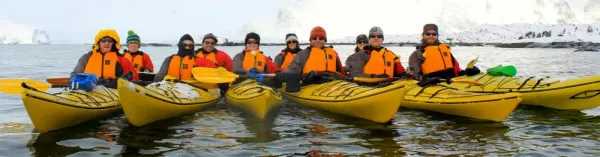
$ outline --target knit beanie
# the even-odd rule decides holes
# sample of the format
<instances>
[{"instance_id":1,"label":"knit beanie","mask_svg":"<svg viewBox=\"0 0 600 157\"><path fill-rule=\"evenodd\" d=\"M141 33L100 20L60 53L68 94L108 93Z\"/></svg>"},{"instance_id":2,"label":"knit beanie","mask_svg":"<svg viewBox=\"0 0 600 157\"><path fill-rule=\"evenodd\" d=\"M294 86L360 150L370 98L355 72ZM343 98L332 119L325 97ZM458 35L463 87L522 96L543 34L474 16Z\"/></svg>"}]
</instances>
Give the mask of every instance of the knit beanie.
<instances>
[{"instance_id":1,"label":"knit beanie","mask_svg":"<svg viewBox=\"0 0 600 157\"><path fill-rule=\"evenodd\" d=\"M298 41L298 39L295 33L290 33L286 34L286 40L285 38L286 42L288 42L294 40Z\"/></svg>"},{"instance_id":2,"label":"knit beanie","mask_svg":"<svg viewBox=\"0 0 600 157\"><path fill-rule=\"evenodd\" d=\"M251 38L255 40L259 46L260 44L260 37L257 33L251 32L247 34L245 38L244 43L247 44L249 39Z\"/></svg>"},{"instance_id":3,"label":"knit beanie","mask_svg":"<svg viewBox=\"0 0 600 157\"><path fill-rule=\"evenodd\" d=\"M369 37L373 35L380 34L382 37L382 39L384 34L383 31L380 27L376 26L375 26L373 27L369 30Z\"/></svg>"},{"instance_id":4,"label":"knit beanie","mask_svg":"<svg viewBox=\"0 0 600 157\"><path fill-rule=\"evenodd\" d=\"M360 42L361 41L368 43L368 38L365 34L361 34L359 35L358 35L356 39L356 43Z\"/></svg>"},{"instance_id":5,"label":"knit beanie","mask_svg":"<svg viewBox=\"0 0 600 157\"><path fill-rule=\"evenodd\" d=\"M128 33L127 39L126 40L126 44L132 43L136 43L141 44L141 42L140 38L133 30L129 30Z\"/></svg>"},{"instance_id":6,"label":"knit beanie","mask_svg":"<svg viewBox=\"0 0 600 157\"><path fill-rule=\"evenodd\" d=\"M325 41L327 41L327 36L326 32L322 27L318 26L317 26L312 29L310 34L310 38L317 37L321 37L325 38ZM309 40L310 42L310 39Z\"/></svg>"}]
</instances>

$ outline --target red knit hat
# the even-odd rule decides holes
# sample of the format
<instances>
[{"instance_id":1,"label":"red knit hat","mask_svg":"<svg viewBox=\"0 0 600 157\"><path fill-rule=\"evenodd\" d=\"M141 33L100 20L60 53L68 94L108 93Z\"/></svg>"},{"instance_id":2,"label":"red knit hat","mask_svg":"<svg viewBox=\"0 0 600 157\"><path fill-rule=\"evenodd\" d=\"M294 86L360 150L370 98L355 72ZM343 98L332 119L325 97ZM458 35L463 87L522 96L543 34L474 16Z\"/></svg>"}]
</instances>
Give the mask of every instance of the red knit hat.
<instances>
[{"instance_id":1,"label":"red knit hat","mask_svg":"<svg viewBox=\"0 0 600 157\"><path fill-rule=\"evenodd\" d=\"M314 27L311 31L310 38L315 37L322 37L326 39L327 39L326 31L321 27L319 26Z\"/></svg>"}]
</instances>

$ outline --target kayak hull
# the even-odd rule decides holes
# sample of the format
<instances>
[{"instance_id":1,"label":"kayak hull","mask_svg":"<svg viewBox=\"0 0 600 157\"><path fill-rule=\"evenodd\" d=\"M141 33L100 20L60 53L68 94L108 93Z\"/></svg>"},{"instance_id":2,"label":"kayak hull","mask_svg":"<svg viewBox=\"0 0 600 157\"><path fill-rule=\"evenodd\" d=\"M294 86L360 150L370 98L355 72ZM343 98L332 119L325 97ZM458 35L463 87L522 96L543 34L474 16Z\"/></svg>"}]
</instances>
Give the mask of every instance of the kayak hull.
<instances>
[{"instance_id":1,"label":"kayak hull","mask_svg":"<svg viewBox=\"0 0 600 157\"><path fill-rule=\"evenodd\" d=\"M394 116L398 110L403 100L397 98L402 97L406 94L406 81L397 81L384 87L372 87L359 85L355 83L342 80L335 80L333 81L321 84L315 84L303 86L299 92L291 93L282 90L282 95L287 99L306 106L331 112L365 119L380 123L384 123L390 121Z\"/></svg>"},{"instance_id":2,"label":"kayak hull","mask_svg":"<svg viewBox=\"0 0 600 157\"><path fill-rule=\"evenodd\" d=\"M447 114L472 118L483 120L487 120L499 122L502 121L509 116L522 100L521 94L517 93L497 94L476 93L460 91L450 87L439 85L425 87L421 87L417 85L409 86L408 91L404 98L403 107L431 111Z\"/></svg>"},{"instance_id":3,"label":"kayak hull","mask_svg":"<svg viewBox=\"0 0 600 157\"><path fill-rule=\"evenodd\" d=\"M274 89L260 84L254 80L249 79L244 81L229 88L225 95L225 99L229 104L246 112L248 112L257 117L261 119L265 119L270 112L274 109L280 106L280 102L282 101L282 96Z\"/></svg>"},{"instance_id":4,"label":"kayak hull","mask_svg":"<svg viewBox=\"0 0 600 157\"><path fill-rule=\"evenodd\" d=\"M481 74L470 77L466 76L455 78L455 80L462 80L478 82L484 84L484 86L476 86L457 83L453 83L448 85L463 91L483 93L521 93L523 99L522 104L543 106L556 109L575 110L582 110L594 108L600 106L600 76L595 76L566 80L567 81L550 80L547 78L536 78L532 77L526 78L522 78L498 76L492 76L484 74Z\"/></svg>"},{"instance_id":5,"label":"kayak hull","mask_svg":"<svg viewBox=\"0 0 600 157\"><path fill-rule=\"evenodd\" d=\"M88 92L77 90L64 91L59 93L53 94L37 91L33 89L23 88L22 99L26 110L37 132L43 133L80 124L88 121L101 119L121 111L121 106L119 106L119 97L115 89L110 89L103 86L96 86L92 92Z\"/></svg>"},{"instance_id":6,"label":"kayak hull","mask_svg":"<svg viewBox=\"0 0 600 157\"><path fill-rule=\"evenodd\" d=\"M119 79L119 84L118 88L119 94L122 99L120 99L125 115L130 123L135 126L142 126L154 122L166 119L178 117L188 114L197 112L209 105L214 104L219 100L220 95L212 94L204 90L182 83L171 83L163 81L158 83L154 83L143 87L122 79Z\"/></svg>"}]
</instances>

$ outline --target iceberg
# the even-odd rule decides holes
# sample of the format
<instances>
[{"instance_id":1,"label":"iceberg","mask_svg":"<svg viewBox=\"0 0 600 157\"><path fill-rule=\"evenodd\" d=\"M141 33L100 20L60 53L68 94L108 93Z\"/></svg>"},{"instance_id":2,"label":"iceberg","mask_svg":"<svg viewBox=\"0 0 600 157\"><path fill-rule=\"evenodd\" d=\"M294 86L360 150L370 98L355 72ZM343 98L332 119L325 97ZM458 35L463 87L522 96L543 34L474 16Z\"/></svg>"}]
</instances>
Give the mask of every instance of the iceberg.
<instances>
[{"instance_id":1,"label":"iceberg","mask_svg":"<svg viewBox=\"0 0 600 157\"><path fill-rule=\"evenodd\" d=\"M46 31L32 26L11 21L11 20L0 18L0 44L51 44L50 38Z\"/></svg>"}]
</instances>

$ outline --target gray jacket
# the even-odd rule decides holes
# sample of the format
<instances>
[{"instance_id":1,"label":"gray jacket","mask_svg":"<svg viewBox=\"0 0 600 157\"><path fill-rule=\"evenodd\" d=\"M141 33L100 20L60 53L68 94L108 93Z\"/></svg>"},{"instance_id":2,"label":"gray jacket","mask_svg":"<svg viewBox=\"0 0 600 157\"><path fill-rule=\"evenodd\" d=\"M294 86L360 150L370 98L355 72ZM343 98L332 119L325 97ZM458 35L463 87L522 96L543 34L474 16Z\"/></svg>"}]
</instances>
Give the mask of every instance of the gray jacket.
<instances>
[{"instance_id":1,"label":"gray jacket","mask_svg":"<svg viewBox=\"0 0 600 157\"><path fill-rule=\"evenodd\" d=\"M235 55L232 61L233 65L233 72L237 74L245 74L246 72L246 71L243 67L244 54L243 53L245 52L243 52Z\"/></svg>"},{"instance_id":2,"label":"gray jacket","mask_svg":"<svg viewBox=\"0 0 600 157\"><path fill-rule=\"evenodd\" d=\"M419 49L416 49L409 57L409 63L408 61L409 66L407 70L409 74L410 74L418 80L422 77L421 65L425 60L424 56L423 58L423 54L424 52Z\"/></svg>"},{"instance_id":3,"label":"gray jacket","mask_svg":"<svg viewBox=\"0 0 600 157\"><path fill-rule=\"evenodd\" d=\"M90 57L91 57L91 52L90 54L89 52L80 57L80 58L74 69L70 75L71 79L75 74L83 73Z\"/></svg>"},{"instance_id":4,"label":"gray jacket","mask_svg":"<svg viewBox=\"0 0 600 157\"><path fill-rule=\"evenodd\" d=\"M370 59L370 55L364 52L365 51L359 51L361 52L357 52L349 56L346 61L346 70L349 72L349 76L352 77L370 77L370 75L366 74L363 73L363 70L364 66L369 59Z\"/></svg>"},{"instance_id":5,"label":"gray jacket","mask_svg":"<svg viewBox=\"0 0 600 157\"><path fill-rule=\"evenodd\" d=\"M274 62L277 66L279 68L281 68L282 64L283 64L285 57L283 54L280 53L275 57Z\"/></svg>"},{"instance_id":6,"label":"gray jacket","mask_svg":"<svg viewBox=\"0 0 600 157\"><path fill-rule=\"evenodd\" d=\"M285 71L287 73L297 73L301 74L306 63L309 57L311 47L307 47L307 48L302 50L298 52L290 64ZM336 71L342 73L343 73L344 69L338 56L336 60Z\"/></svg>"},{"instance_id":7,"label":"gray jacket","mask_svg":"<svg viewBox=\"0 0 600 157\"><path fill-rule=\"evenodd\" d=\"M154 79L154 82L159 82L163 80L164 78L168 73L169 67L172 57L172 55L166 58L165 59L160 67L161 67L159 71L157 73Z\"/></svg>"}]
</instances>

